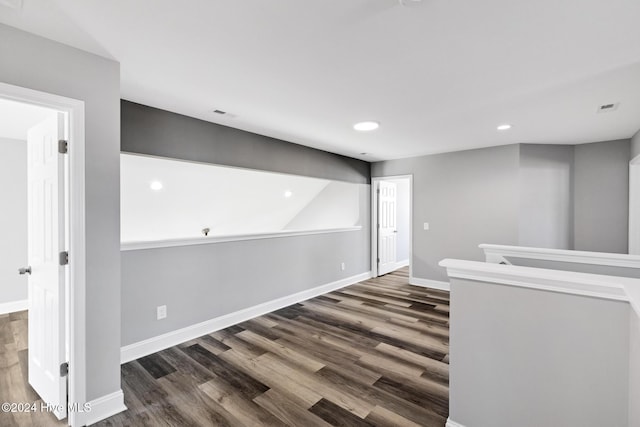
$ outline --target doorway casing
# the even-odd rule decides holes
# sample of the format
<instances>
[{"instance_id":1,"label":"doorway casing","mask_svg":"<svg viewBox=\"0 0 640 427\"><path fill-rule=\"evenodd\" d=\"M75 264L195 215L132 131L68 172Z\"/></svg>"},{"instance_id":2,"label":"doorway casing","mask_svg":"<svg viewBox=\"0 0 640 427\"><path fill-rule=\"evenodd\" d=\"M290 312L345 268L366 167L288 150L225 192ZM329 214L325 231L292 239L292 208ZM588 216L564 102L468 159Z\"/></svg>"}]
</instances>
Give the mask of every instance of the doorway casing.
<instances>
[{"instance_id":1,"label":"doorway casing","mask_svg":"<svg viewBox=\"0 0 640 427\"><path fill-rule=\"evenodd\" d=\"M640 154L630 161L629 168L629 234L628 253L632 255L640 255Z\"/></svg>"},{"instance_id":2,"label":"doorway casing","mask_svg":"<svg viewBox=\"0 0 640 427\"><path fill-rule=\"evenodd\" d=\"M405 179L409 181L409 274L410 280L413 276L413 258L412 260L413 245L413 175L394 175L396 176L374 177L371 180L371 269L373 277L379 277L378 260L378 190L380 181L384 181Z\"/></svg>"},{"instance_id":3,"label":"doorway casing","mask_svg":"<svg viewBox=\"0 0 640 427\"><path fill-rule=\"evenodd\" d=\"M48 108L66 113L68 118L68 133L69 177L66 190L69 197L68 211L69 241L69 290L65 306L68 311L69 332L68 337L69 360L68 379L68 404L81 408L87 402L85 381L86 377L85 312L86 278L85 171L85 107L83 101L0 82L0 97L8 100L21 102ZM69 411L68 424L72 426L86 425L84 412Z\"/></svg>"}]
</instances>

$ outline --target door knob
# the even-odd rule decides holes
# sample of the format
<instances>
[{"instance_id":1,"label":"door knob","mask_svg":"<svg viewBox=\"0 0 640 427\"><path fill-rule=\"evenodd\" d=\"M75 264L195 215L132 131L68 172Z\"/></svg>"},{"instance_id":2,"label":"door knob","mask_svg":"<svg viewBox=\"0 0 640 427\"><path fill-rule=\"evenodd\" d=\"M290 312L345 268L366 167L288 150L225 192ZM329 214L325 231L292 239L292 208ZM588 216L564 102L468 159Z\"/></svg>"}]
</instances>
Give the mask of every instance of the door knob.
<instances>
[{"instance_id":1,"label":"door knob","mask_svg":"<svg viewBox=\"0 0 640 427\"><path fill-rule=\"evenodd\" d=\"M25 268L19 268L18 270L20 275L29 274L31 274L31 267L29 266Z\"/></svg>"}]
</instances>

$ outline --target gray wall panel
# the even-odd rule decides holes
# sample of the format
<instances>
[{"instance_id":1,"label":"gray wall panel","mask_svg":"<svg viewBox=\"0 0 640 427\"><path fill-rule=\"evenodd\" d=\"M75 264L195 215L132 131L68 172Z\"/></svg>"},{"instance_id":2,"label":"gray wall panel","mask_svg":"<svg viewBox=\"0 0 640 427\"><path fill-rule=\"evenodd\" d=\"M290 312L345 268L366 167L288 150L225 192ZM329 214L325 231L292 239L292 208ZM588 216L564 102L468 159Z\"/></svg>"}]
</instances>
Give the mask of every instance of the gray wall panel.
<instances>
[{"instance_id":1,"label":"gray wall panel","mask_svg":"<svg viewBox=\"0 0 640 427\"><path fill-rule=\"evenodd\" d=\"M575 146L574 157L574 250L620 253L628 253L629 174L630 140L619 140L579 145Z\"/></svg>"},{"instance_id":2,"label":"gray wall panel","mask_svg":"<svg viewBox=\"0 0 640 427\"><path fill-rule=\"evenodd\" d=\"M461 425L479 427L510 427L569 426L592 427L628 425L629 325L630 306L627 302L615 301L452 278L451 289L452 313L450 331L450 418Z\"/></svg>"},{"instance_id":3,"label":"gray wall panel","mask_svg":"<svg viewBox=\"0 0 640 427\"><path fill-rule=\"evenodd\" d=\"M573 163L574 147L561 145L544 145L522 144L520 152L520 169L519 178L520 184L519 237L518 241L520 246L537 247L561 249L573 249Z\"/></svg>"},{"instance_id":4,"label":"gray wall panel","mask_svg":"<svg viewBox=\"0 0 640 427\"><path fill-rule=\"evenodd\" d=\"M632 137L631 142L631 159L632 159L640 155L640 130Z\"/></svg>"}]
</instances>

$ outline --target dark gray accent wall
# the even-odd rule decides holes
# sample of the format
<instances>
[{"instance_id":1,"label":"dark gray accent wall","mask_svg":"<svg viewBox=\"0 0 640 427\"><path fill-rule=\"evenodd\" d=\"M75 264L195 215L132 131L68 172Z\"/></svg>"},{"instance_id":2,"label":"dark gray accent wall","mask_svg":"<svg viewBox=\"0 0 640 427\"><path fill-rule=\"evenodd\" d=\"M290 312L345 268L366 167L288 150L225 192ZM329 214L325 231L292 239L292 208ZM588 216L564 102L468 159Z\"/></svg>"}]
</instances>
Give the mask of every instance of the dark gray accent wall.
<instances>
[{"instance_id":1,"label":"dark gray accent wall","mask_svg":"<svg viewBox=\"0 0 640 427\"><path fill-rule=\"evenodd\" d=\"M628 253L629 176L630 139L576 145L574 151L574 249L590 251L620 253Z\"/></svg>"},{"instance_id":2,"label":"dark gray accent wall","mask_svg":"<svg viewBox=\"0 0 640 427\"><path fill-rule=\"evenodd\" d=\"M204 121L178 114L123 100L121 104L122 126L121 150L127 152L144 154L223 165L240 167L359 183L370 183L370 163L359 160L252 133Z\"/></svg>"},{"instance_id":3,"label":"dark gray accent wall","mask_svg":"<svg viewBox=\"0 0 640 427\"><path fill-rule=\"evenodd\" d=\"M437 265L443 258L452 258L483 261L485 257L478 248L479 244L488 242L507 245L518 245L518 172L520 146L512 145L372 163L372 177L413 174L413 239L412 266L414 278L448 281L445 270ZM430 230L424 230L422 225L429 222Z\"/></svg>"}]
</instances>

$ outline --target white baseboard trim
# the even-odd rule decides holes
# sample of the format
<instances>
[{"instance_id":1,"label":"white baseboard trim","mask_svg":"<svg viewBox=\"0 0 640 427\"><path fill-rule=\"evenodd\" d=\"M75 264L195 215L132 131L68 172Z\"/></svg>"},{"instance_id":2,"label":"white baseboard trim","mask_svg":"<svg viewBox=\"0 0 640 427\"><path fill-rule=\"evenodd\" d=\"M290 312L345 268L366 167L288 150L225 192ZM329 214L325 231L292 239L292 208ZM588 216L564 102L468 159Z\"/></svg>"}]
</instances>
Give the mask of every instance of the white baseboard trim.
<instances>
[{"instance_id":1,"label":"white baseboard trim","mask_svg":"<svg viewBox=\"0 0 640 427\"><path fill-rule=\"evenodd\" d=\"M450 291L450 283L448 282L432 280L414 277L410 277L408 282L412 285L423 287L447 291Z\"/></svg>"},{"instance_id":2,"label":"white baseboard trim","mask_svg":"<svg viewBox=\"0 0 640 427\"><path fill-rule=\"evenodd\" d=\"M0 315L10 313L27 310L28 308L28 300L26 299L24 300L17 301L2 303L0 303Z\"/></svg>"},{"instance_id":3,"label":"white baseboard trim","mask_svg":"<svg viewBox=\"0 0 640 427\"><path fill-rule=\"evenodd\" d=\"M124 397L122 389L94 400L87 403L90 408L90 411L85 412L84 420L84 424L88 426L110 417L123 411L128 410L124 403Z\"/></svg>"},{"instance_id":4,"label":"white baseboard trim","mask_svg":"<svg viewBox=\"0 0 640 427\"><path fill-rule=\"evenodd\" d=\"M445 427L465 427L465 426L454 421L453 421L449 418L448 417Z\"/></svg>"},{"instance_id":5,"label":"white baseboard trim","mask_svg":"<svg viewBox=\"0 0 640 427\"><path fill-rule=\"evenodd\" d=\"M128 345L121 348L121 363L125 363L148 355L196 338L228 327L294 304L368 279L372 277L372 272L367 272L283 297L196 324Z\"/></svg>"},{"instance_id":6,"label":"white baseboard trim","mask_svg":"<svg viewBox=\"0 0 640 427\"><path fill-rule=\"evenodd\" d=\"M408 266L409 266L409 259L405 259L407 260L397 261L394 266L394 271L401 268Z\"/></svg>"}]
</instances>

